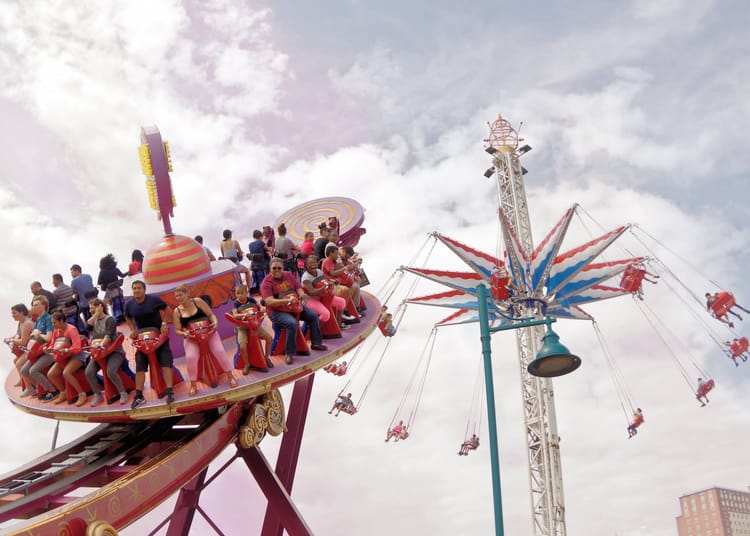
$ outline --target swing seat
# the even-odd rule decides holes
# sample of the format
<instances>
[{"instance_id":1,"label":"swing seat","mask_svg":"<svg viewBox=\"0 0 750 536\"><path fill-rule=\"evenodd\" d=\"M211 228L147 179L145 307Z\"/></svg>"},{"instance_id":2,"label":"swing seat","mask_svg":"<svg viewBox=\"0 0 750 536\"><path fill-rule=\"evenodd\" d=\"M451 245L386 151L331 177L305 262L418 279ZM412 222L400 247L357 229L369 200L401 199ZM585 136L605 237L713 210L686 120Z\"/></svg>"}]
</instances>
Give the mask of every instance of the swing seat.
<instances>
[{"instance_id":1,"label":"swing seat","mask_svg":"<svg viewBox=\"0 0 750 536\"><path fill-rule=\"evenodd\" d=\"M377 323L378 327L382 334L386 337L392 337L395 333L395 327L391 326L393 328L389 331L386 326L387 326L386 322L381 320Z\"/></svg>"},{"instance_id":2,"label":"swing seat","mask_svg":"<svg viewBox=\"0 0 750 536\"><path fill-rule=\"evenodd\" d=\"M336 376L342 376L346 374L347 370L347 365L339 365L332 363L323 368L325 371L332 374Z\"/></svg>"},{"instance_id":3,"label":"swing seat","mask_svg":"<svg viewBox=\"0 0 750 536\"><path fill-rule=\"evenodd\" d=\"M709 379L705 384L698 389L697 394L698 397L703 397L705 396L714 388L715 384L713 379Z\"/></svg>"},{"instance_id":4,"label":"swing seat","mask_svg":"<svg viewBox=\"0 0 750 536\"><path fill-rule=\"evenodd\" d=\"M352 405L342 405L336 407L342 412L346 413L350 415L354 415L357 411L357 410L356 406Z\"/></svg>"},{"instance_id":5,"label":"swing seat","mask_svg":"<svg viewBox=\"0 0 750 536\"><path fill-rule=\"evenodd\" d=\"M720 318L726 315L732 307L736 305L734 297L730 292L723 291L716 294L717 299L710 305L711 311L716 318Z\"/></svg>"},{"instance_id":6,"label":"swing seat","mask_svg":"<svg viewBox=\"0 0 750 536\"><path fill-rule=\"evenodd\" d=\"M507 274L507 271L501 270L491 272L490 281L490 288L491 296L496 300L503 301L508 300L509 296L508 285L510 279Z\"/></svg>"},{"instance_id":7,"label":"swing seat","mask_svg":"<svg viewBox=\"0 0 750 536\"><path fill-rule=\"evenodd\" d=\"M732 352L732 357L740 357L744 353L748 351L749 343L748 339L745 337L741 337L737 342L733 342L730 347Z\"/></svg>"},{"instance_id":8,"label":"swing seat","mask_svg":"<svg viewBox=\"0 0 750 536\"><path fill-rule=\"evenodd\" d=\"M637 293L646 274L646 270L639 265L631 264L626 267L620 282L620 288L631 293Z\"/></svg>"}]
</instances>

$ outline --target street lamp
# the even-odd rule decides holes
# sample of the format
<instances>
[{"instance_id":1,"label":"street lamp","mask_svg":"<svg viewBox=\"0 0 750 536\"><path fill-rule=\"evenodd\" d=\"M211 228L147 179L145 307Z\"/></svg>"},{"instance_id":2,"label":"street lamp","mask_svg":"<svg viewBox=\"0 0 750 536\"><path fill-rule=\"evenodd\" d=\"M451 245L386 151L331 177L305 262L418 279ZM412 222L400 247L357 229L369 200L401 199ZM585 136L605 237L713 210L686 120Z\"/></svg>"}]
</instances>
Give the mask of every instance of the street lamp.
<instances>
[{"instance_id":1,"label":"street lamp","mask_svg":"<svg viewBox=\"0 0 750 536\"><path fill-rule=\"evenodd\" d=\"M488 424L495 518L495 536L504 536L498 446L493 377L492 370L490 335L495 332L534 326L544 324L548 327L544 339L544 343L533 362L528 367L529 374L546 377L560 376L574 371L581 363L580 358L569 353L566 347L559 343L559 337L550 327L555 319L547 317L543 319L531 318L516 319L499 313L503 317L513 321L509 324L490 328L487 301L489 296L487 287L481 282L476 288L478 307L481 343L484 369L487 404Z\"/></svg>"}]
</instances>

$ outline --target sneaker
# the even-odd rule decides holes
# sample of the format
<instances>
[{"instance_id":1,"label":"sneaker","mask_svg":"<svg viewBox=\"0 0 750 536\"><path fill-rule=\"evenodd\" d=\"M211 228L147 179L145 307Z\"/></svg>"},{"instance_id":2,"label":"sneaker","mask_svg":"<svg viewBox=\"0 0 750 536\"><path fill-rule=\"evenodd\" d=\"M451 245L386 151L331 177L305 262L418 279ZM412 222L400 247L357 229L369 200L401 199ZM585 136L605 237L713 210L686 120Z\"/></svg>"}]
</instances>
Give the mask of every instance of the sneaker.
<instances>
[{"instance_id":1,"label":"sneaker","mask_svg":"<svg viewBox=\"0 0 750 536\"><path fill-rule=\"evenodd\" d=\"M343 312L342 317L343 320L350 320L350 321L355 319L355 317L346 312Z\"/></svg>"},{"instance_id":2,"label":"sneaker","mask_svg":"<svg viewBox=\"0 0 750 536\"><path fill-rule=\"evenodd\" d=\"M268 357L264 359L266 363L268 368L274 368L274 364L272 360Z\"/></svg>"},{"instance_id":3,"label":"sneaker","mask_svg":"<svg viewBox=\"0 0 750 536\"><path fill-rule=\"evenodd\" d=\"M172 388L168 388L167 390L166 399L166 403L168 404L172 404L174 401L174 396Z\"/></svg>"},{"instance_id":4,"label":"sneaker","mask_svg":"<svg viewBox=\"0 0 750 536\"><path fill-rule=\"evenodd\" d=\"M119 403L120 405L124 405L127 403L128 397L128 393L126 392L121 392L119 398Z\"/></svg>"},{"instance_id":5,"label":"sneaker","mask_svg":"<svg viewBox=\"0 0 750 536\"><path fill-rule=\"evenodd\" d=\"M339 327L340 327L341 331L350 329L350 325L346 324L347 323L342 322Z\"/></svg>"},{"instance_id":6,"label":"sneaker","mask_svg":"<svg viewBox=\"0 0 750 536\"><path fill-rule=\"evenodd\" d=\"M78 393L78 397L75 403L75 407L80 407L84 405L87 399L87 394L84 392Z\"/></svg>"},{"instance_id":7,"label":"sneaker","mask_svg":"<svg viewBox=\"0 0 750 536\"><path fill-rule=\"evenodd\" d=\"M33 388L29 387L23 390L23 391L20 395L20 397L26 397L30 396L34 392Z\"/></svg>"},{"instance_id":8,"label":"sneaker","mask_svg":"<svg viewBox=\"0 0 750 536\"><path fill-rule=\"evenodd\" d=\"M44 402L48 402L56 399L59 393L55 392L47 392L39 399Z\"/></svg>"},{"instance_id":9,"label":"sneaker","mask_svg":"<svg viewBox=\"0 0 750 536\"><path fill-rule=\"evenodd\" d=\"M285 359L286 363L286 364L291 365L293 362L293 356L289 355L287 355Z\"/></svg>"},{"instance_id":10,"label":"sneaker","mask_svg":"<svg viewBox=\"0 0 750 536\"><path fill-rule=\"evenodd\" d=\"M54 399L54 404L61 404L67 400L67 397L65 392L60 392L57 397L57 398Z\"/></svg>"},{"instance_id":11,"label":"sneaker","mask_svg":"<svg viewBox=\"0 0 750 536\"><path fill-rule=\"evenodd\" d=\"M328 350L328 347L322 344L312 344L311 347L312 350L319 351L324 351Z\"/></svg>"},{"instance_id":12,"label":"sneaker","mask_svg":"<svg viewBox=\"0 0 750 536\"><path fill-rule=\"evenodd\" d=\"M101 393L97 391L94 395L91 403L91 407L95 407L99 404L101 403L102 399Z\"/></svg>"},{"instance_id":13,"label":"sneaker","mask_svg":"<svg viewBox=\"0 0 750 536\"><path fill-rule=\"evenodd\" d=\"M145 398L141 395L136 395L131 405L131 409L135 409L142 405L146 403L146 402Z\"/></svg>"}]
</instances>

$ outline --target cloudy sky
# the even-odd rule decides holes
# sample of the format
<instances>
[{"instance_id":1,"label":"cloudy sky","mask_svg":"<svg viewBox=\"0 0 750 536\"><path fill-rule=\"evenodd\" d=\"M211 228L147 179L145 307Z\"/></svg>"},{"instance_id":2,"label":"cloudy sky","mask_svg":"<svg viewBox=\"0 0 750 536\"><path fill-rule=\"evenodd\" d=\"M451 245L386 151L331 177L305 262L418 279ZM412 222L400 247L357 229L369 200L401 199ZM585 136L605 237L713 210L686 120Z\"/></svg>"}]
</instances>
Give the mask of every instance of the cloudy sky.
<instances>
[{"instance_id":1,"label":"cloudy sky","mask_svg":"<svg viewBox=\"0 0 750 536\"><path fill-rule=\"evenodd\" d=\"M736 0L635 0L615 4L591 2L496 3L332 1L306 2L177 1L65 2L25 0L0 3L0 227L5 260L0 267L0 297L4 309L29 299L28 283L36 278L51 288L51 275L77 262L96 277L98 258L111 251L126 265L132 248L146 249L161 237L161 226L148 204L136 150L141 126L157 124L172 150L177 205L173 227L181 235L203 234L214 250L226 226L245 244L254 230L301 201L330 195L354 197L366 208L367 234L359 245L375 292L399 265L407 263L434 229L490 253L497 247L495 186L481 175L490 163L481 143L499 112L508 118L534 150L523 157L534 236L538 242L569 205L584 207L565 244L571 248L620 223L632 222L659 241L645 243L664 264L653 263L665 279L646 289L648 305L667 323L668 350L629 297L590 307L647 422L636 439L627 440L625 415L590 323L557 323L555 330L584 363L577 373L554 381L569 534L673 536L680 495L711 486L747 489L747 365L736 370L711 339L732 335L667 287L681 282L699 297L715 282L748 304L750 289L741 271L748 261L748 167L746 133L750 124L749 7ZM493 523L486 428L481 449L466 458L455 455L466 429L480 355L477 326L441 329L411 439L386 446L382 440L433 324L448 312L410 308L376 375L371 372L383 346L360 354L361 368L351 377L355 398L371 385L360 416L332 418L326 412L342 383L324 374L317 378L293 496L317 534L489 534ZM497 334L493 342L506 534L532 534L517 359L513 334ZM20 431L3 446L0 468L8 471L48 448L54 423L25 415L3 401L0 416ZM248 526L247 506L260 504L258 494L227 499L227 486L252 487L239 468L204 496L204 505L228 535ZM710 372L718 386L708 408L699 408L678 370L693 359ZM647 253L642 243L629 235L610 258ZM436 268L461 268L438 247L429 263ZM85 428L63 423L62 441L75 439ZM153 516L123 533L139 534L156 524ZM262 447L272 458L279 442L269 437ZM9 314L0 327L9 335L14 329Z\"/></svg>"}]
</instances>

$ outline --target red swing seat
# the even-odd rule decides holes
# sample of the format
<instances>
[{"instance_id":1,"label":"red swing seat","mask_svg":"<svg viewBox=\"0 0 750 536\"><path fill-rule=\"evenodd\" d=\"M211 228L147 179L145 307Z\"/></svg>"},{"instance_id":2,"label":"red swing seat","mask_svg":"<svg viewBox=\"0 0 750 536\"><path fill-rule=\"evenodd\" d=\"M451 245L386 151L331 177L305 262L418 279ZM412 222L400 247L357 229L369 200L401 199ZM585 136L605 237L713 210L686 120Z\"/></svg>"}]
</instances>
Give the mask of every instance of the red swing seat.
<instances>
[{"instance_id":1,"label":"red swing seat","mask_svg":"<svg viewBox=\"0 0 750 536\"><path fill-rule=\"evenodd\" d=\"M641 286L647 272L640 264L629 264L624 271L620 283L620 288L631 293L636 293Z\"/></svg>"},{"instance_id":2,"label":"red swing seat","mask_svg":"<svg viewBox=\"0 0 750 536\"><path fill-rule=\"evenodd\" d=\"M490 291L491 295L495 300L504 301L509 300L509 293L508 286L510 279L508 275L507 270L503 269L502 270L498 269L493 271L490 276Z\"/></svg>"},{"instance_id":3,"label":"red swing seat","mask_svg":"<svg viewBox=\"0 0 750 536\"><path fill-rule=\"evenodd\" d=\"M716 294L716 299L710 306L711 311L716 318L720 318L726 315L732 307L736 306L735 297L729 292L723 291Z\"/></svg>"},{"instance_id":4,"label":"red swing seat","mask_svg":"<svg viewBox=\"0 0 750 536\"><path fill-rule=\"evenodd\" d=\"M712 379L708 379L697 391L697 396L700 397L705 397L715 386L714 380Z\"/></svg>"},{"instance_id":5,"label":"red swing seat","mask_svg":"<svg viewBox=\"0 0 750 536\"><path fill-rule=\"evenodd\" d=\"M746 337L742 337L736 341L738 342L733 342L730 347L732 353L732 357L739 357L746 352L747 352L750 345L748 340Z\"/></svg>"}]
</instances>

